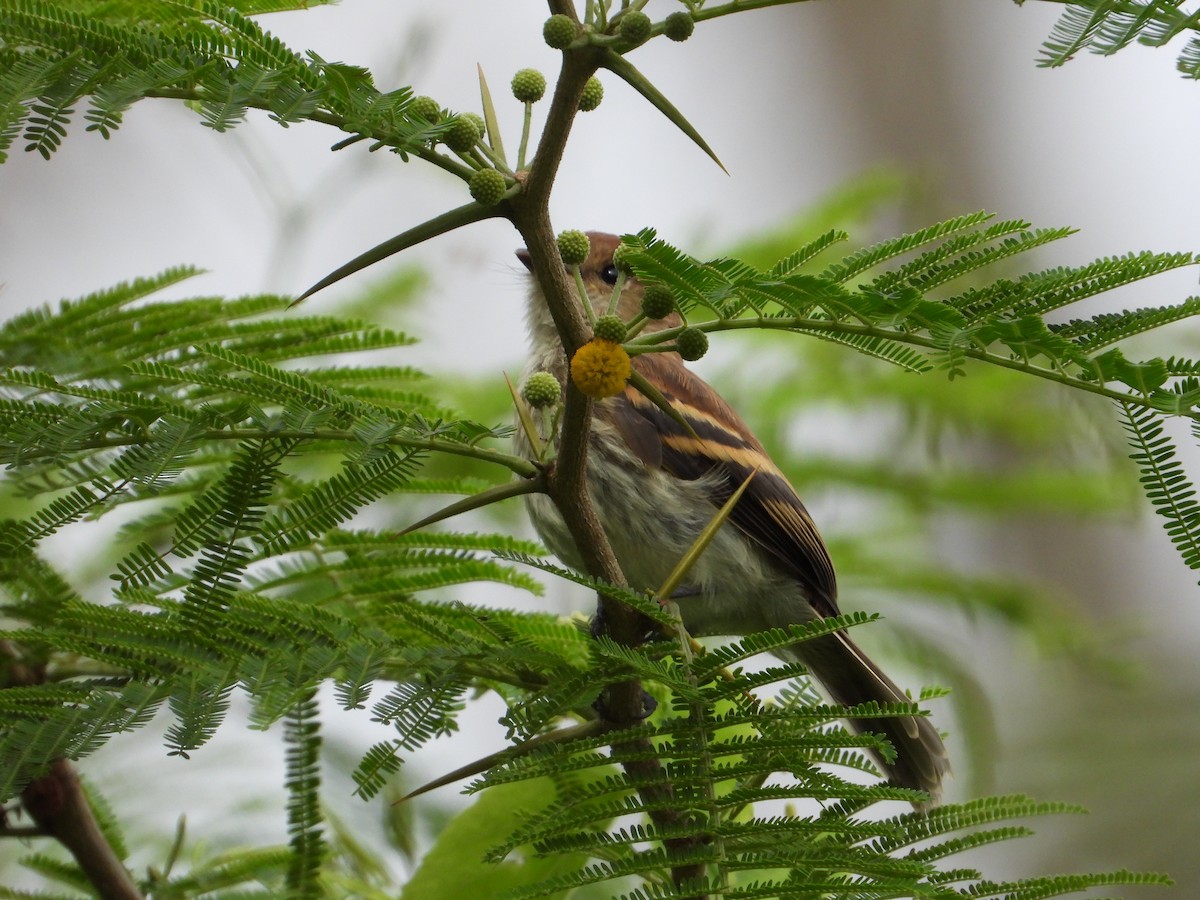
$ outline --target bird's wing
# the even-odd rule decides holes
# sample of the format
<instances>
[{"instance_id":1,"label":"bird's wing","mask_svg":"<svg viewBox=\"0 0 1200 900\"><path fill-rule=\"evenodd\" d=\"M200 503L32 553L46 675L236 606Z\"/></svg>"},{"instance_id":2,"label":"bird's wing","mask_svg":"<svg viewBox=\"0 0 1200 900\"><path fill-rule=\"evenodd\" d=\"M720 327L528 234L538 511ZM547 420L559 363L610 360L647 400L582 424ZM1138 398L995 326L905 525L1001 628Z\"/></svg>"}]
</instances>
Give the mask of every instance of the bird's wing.
<instances>
[{"instance_id":1,"label":"bird's wing","mask_svg":"<svg viewBox=\"0 0 1200 900\"><path fill-rule=\"evenodd\" d=\"M726 477L715 480L711 500L716 510L753 471L757 473L729 517L735 526L766 550L788 572L808 588L810 601L822 616L838 615L835 574L828 552L812 520L795 491L740 418L709 385L686 369L673 354L645 354L634 359L635 368L657 387L692 428L694 436L631 385L624 394L605 402L599 413L616 427L633 453L648 466L660 468L682 479L696 480L718 469Z\"/></svg>"}]
</instances>

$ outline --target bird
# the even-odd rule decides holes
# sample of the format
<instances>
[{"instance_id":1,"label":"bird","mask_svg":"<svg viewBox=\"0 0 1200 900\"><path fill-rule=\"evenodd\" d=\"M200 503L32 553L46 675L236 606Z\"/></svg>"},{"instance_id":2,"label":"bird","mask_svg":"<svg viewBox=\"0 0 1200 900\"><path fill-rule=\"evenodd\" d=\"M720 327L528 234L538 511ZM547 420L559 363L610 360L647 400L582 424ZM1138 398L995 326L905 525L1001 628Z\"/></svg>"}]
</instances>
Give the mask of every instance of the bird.
<instances>
[{"instance_id":1,"label":"bird","mask_svg":"<svg viewBox=\"0 0 1200 900\"><path fill-rule=\"evenodd\" d=\"M586 482L595 511L628 583L637 590L656 590L725 502L751 473L755 473L723 526L687 574L676 599L684 627L694 636L743 635L839 615L835 570L824 541L794 488L735 410L673 351L634 355L632 369L656 387L690 430L628 383L620 394L595 401L588 442ZM802 662L836 704L909 704L912 699L842 631L779 649L780 658ZM897 753L891 762L874 753L891 784L926 792L930 801L914 804L923 809L939 803L950 757L936 728L925 716L853 718L852 729L885 735ZM570 366L540 287L532 277L526 314L531 348L524 376L548 371L565 387ZM621 240L612 234L588 232L588 254L579 271L593 308L604 312L619 276L614 254ZM527 509L540 539L565 565L582 571L582 559L550 498L536 493L525 496ZM625 277L615 314L627 322L640 312L644 287L635 276ZM648 323L647 332L680 326L683 320L674 311L666 318ZM515 429L516 452L531 456L532 448L521 428ZM532 258L523 248L516 255L532 274Z\"/></svg>"}]
</instances>

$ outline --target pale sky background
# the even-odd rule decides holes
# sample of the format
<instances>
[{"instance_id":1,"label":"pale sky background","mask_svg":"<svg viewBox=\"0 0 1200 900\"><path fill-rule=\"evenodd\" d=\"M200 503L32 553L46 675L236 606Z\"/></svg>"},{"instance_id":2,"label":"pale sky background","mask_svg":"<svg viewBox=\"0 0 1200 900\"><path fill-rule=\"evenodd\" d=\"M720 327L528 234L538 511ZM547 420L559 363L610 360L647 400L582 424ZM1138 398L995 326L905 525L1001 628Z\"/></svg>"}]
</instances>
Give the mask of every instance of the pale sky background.
<instances>
[{"instance_id":1,"label":"pale sky background","mask_svg":"<svg viewBox=\"0 0 1200 900\"><path fill-rule=\"evenodd\" d=\"M556 226L628 231L652 224L669 240L702 257L796 213L845 180L879 165L914 172L931 196L932 218L984 208L1042 226L1073 225L1081 233L1049 249L1044 265L1068 265L1132 250L1200 250L1195 148L1200 146L1200 88L1173 71L1174 50L1129 49L1108 60L1087 55L1058 70L1036 68L1037 52L1061 9L1056 3L926 2L800 4L702 24L687 45L656 41L630 57L698 127L730 171L727 177L627 87L608 75L602 108L578 119L552 207ZM280 129L259 113L229 135L215 135L176 102L136 105L112 140L103 142L77 121L62 150L48 163L16 146L0 173L0 316L185 262L201 265L211 273L177 287L172 294L296 293L367 247L466 200L466 187L448 175L417 170L388 153L327 152L340 135L316 124ZM1162 710L1168 724L1185 715L1193 730L1147 737L1144 766L1179 772L1178 794L1144 796L1117 804L1101 791L1082 798L1069 775L1058 782L1026 778L1030 754L1062 754L1073 738L1053 731L1054 701L1042 701L1052 670L980 650L990 666L1003 752L1000 791L1029 791L1047 799L1082 800L1095 810L1089 819L1035 824L1045 838L986 855L989 876L1125 866L1167 868L1181 880L1180 888L1126 896L1200 896L1200 812L1179 808L1180 796L1196 797L1199 775L1181 760L1194 753L1194 704ZM266 26L294 49L371 67L382 90L409 83L452 108L477 109L476 60L488 74L512 152L519 134L519 109L506 90L513 71L531 65L553 76L559 55L541 42L546 5L528 0L443 3L347 0L341 6L270 17ZM522 279L512 253L520 241L507 223L490 221L415 249L408 257L435 274L420 326L419 362L435 366L451 349L479 373L515 371L523 354ZM1154 523L1110 545L1145 611L1170 625L1138 651L1148 666L1147 691L1161 678L1194 700L1200 679L1194 656L1200 625L1197 585ZM248 805L236 815L198 802L188 811L197 834L253 822L259 841L283 836L281 810L261 807L282 761L275 746L229 727L208 752L227 765L219 788ZM160 744L145 743L85 764L101 784L150 773L166 793L204 797L213 787L211 771L165 759ZM1175 302L1197 292L1195 269L1154 279L1118 296L1124 308ZM1126 699L1105 697L1083 741L1127 740ZM179 808L148 795L128 807L147 829L171 829ZM1155 811L1171 821L1148 848L1129 838L1110 854L1106 839L1142 828ZM338 285L309 302L329 311L373 276ZM482 711L479 740L464 756L493 749L495 708ZM338 810L375 820L380 813L351 801ZM1137 574L1153 566L1165 572L1160 583L1142 585ZM653 0L648 11L659 19L673 4ZM1114 769L1107 777L1129 782L1131 773ZM445 768L444 747L428 771Z\"/></svg>"}]
</instances>

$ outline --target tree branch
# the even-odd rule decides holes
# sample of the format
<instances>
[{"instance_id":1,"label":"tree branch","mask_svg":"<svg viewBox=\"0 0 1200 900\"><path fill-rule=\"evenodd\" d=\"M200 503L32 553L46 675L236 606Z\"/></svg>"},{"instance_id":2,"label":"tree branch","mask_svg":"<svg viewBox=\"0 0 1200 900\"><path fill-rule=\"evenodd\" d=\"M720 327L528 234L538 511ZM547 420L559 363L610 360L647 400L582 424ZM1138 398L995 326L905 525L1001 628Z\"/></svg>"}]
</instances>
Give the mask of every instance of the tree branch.
<instances>
[{"instance_id":1,"label":"tree branch","mask_svg":"<svg viewBox=\"0 0 1200 900\"><path fill-rule=\"evenodd\" d=\"M546 122L522 193L512 199L512 218L530 253L533 275L542 289L568 358L591 336L559 255L548 211L549 197L586 82L596 72L601 53L585 46L565 53ZM565 521L589 574L620 586L627 584L593 508L586 487L586 462L591 413L591 402L568 379L558 455L547 481L548 493ZM633 682L612 687L607 691L605 712L617 725L637 722L644 715L641 685ZM630 646L639 642L642 626L637 612L599 597L601 614L613 639Z\"/></svg>"},{"instance_id":2,"label":"tree branch","mask_svg":"<svg viewBox=\"0 0 1200 900\"><path fill-rule=\"evenodd\" d=\"M565 51L547 120L525 183L525 190L510 201L511 219L524 240L531 258L532 272L545 297L568 358L591 336L558 252L549 212L549 197L586 82L597 71L604 50L586 46ZM547 492L564 520L588 573L619 586L628 585L591 503L586 484L586 466L592 403L568 379L558 455L547 479ZM645 739L613 745L614 754L621 762L630 779L646 784L657 782L657 786L640 788L656 824L665 830L681 822L684 814L673 802L671 786L664 779L661 764L646 752L653 749ZM602 698L602 716L615 726L634 724L646 716L644 692L638 680L611 685ZM600 594L597 604L607 632L616 642L633 647L642 641L644 626L639 613ZM703 864L688 864L672 868L672 878L678 885L704 876ZM694 843L694 839L668 839L663 842L669 848L685 851ZM570 4L551 1L551 10L574 16Z\"/></svg>"},{"instance_id":3,"label":"tree branch","mask_svg":"<svg viewBox=\"0 0 1200 900\"><path fill-rule=\"evenodd\" d=\"M70 852L102 900L142 900L142 894L101 830L88 803L76 771L68 760L59 759L52 762L48 773L30 782L21 794L22 805L37 826L36 833L25 829L7 828L2 835L26 837L35 834L54 837ZM44 682L44 673L40 667L26 665L18 648L10 641L0 641L0 681L3 687L32 685Z\"/></svg>"},{"instance_id":4,"label":"tree branch","mask_svg":"<svg viewBox=\"0 0 1200 900\"><path fill-rule=\"evenodd\" d=\"M106 900L142 900L141 892L103 834L90 808L75 770L69 761L60 759L53 762L48 774L31 782L22 793L22 804L44 834L54 837L69 850L99 895Z\"/></svg>"}]
</instances>

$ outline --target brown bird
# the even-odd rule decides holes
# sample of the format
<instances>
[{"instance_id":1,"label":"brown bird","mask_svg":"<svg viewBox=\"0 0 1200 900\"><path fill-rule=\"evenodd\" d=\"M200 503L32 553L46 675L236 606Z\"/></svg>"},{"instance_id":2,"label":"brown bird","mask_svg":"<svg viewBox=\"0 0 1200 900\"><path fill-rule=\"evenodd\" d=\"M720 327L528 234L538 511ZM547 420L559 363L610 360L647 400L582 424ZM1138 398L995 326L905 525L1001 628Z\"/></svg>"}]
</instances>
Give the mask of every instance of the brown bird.
<instances>
[{"instance_id":1,"label":"brown bird","mask_svg":"<svg viewBox=\"0 0 1200 900\"><path fill-rule=\"evenodd\" d=\"M834 568L822 538L796 492L737 413L708 384L688 370L676 352L636 355L632 364L691 426L692 434L633 387L595 404L588 450L587 484L598 516L627 580L635 589L656 590L726 500L751 472L757 472L719 533L688 573L676 599L685 625L692 635L742 635L838 615ZM907 695L841 631L778 651L783 658L802 661L839 705L909 703ZM927 792L936 805L949 765L947 751L935 727L924 717L854 718L853 729L885 735L897 752L893 763L878 760L893 783ZM537 282L531 288L527 317L533 351L525 375L547 370L565 385L569 364ZM620 241L615 235L591 232L589 256L579 269L594 309L604 312L619 274L612 257ZM581 569L580 558L561 518L545 495L533 494L527 503L534 526L547 546L568 565ZM627 276L616 313L627 322L640 312L644 286ZM651 331L680 326L678 314L649 324ZM531 452L520 428L515 439L519 453ZM516 253L527 268L532 264L528 252Z\"/></svg>"}]
</instances>

